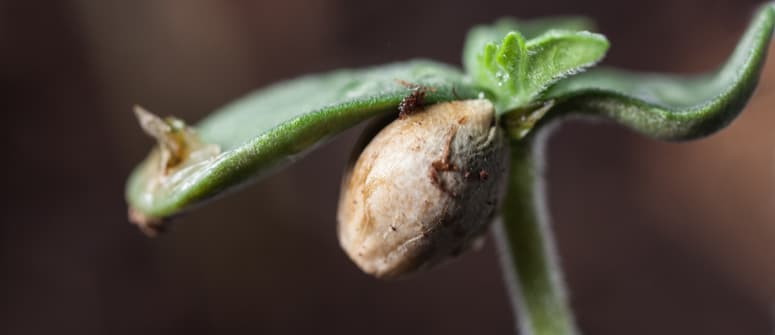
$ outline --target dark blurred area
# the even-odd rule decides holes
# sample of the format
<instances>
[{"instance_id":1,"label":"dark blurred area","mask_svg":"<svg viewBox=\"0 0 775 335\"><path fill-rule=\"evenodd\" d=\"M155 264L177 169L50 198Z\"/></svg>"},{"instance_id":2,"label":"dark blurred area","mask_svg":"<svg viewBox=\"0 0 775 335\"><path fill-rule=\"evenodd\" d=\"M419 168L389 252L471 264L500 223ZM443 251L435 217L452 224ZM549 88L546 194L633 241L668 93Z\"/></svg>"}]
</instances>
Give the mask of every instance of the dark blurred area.
<instances>
[{"instance_id":1,"label":"dark blurred area","mask_svg":"<svg viewBox=\"0 0 775 335\"><path fill-rule=\"evenodd\" d=\"M710 70L726 59L759 2L753 1L524 1L313 1L135 0L0 1L0 101L4 143L10 152L3 158L2 263L0 334L295 334L319 332L341 334L514 334L514 327L492 244L451 264L404 281L382 282L360 273L339 248L335 234L335 212L340 174L358 130L351 130L293 166L231 196L194 211L179 220L171 233L150 240L127 222L123 191L125 178L153 144L137 127L131 108L136 103L162 115L173 114L193 123L223 104L263 85L311 72L424 57L458 65L466 29L508 15L527 18L556 14L585 14L595 19L613 44L605 64L641 70L692 73ZM775 118L775 62L770 59L748 110L729 128L707 140L678 144L655 142L608 123L567 123L550 141L548 180L553 222L578 321L584 334L773 334L775 294Z\"/></svg>"}]
</instances>

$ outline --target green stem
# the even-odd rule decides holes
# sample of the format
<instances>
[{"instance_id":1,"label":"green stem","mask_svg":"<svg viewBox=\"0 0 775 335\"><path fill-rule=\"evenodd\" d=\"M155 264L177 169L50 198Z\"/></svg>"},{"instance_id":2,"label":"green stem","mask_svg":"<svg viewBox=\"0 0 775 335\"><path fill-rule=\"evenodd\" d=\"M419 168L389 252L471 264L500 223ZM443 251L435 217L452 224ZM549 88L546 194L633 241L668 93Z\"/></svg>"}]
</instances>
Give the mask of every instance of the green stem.
<instances>
[{"instance_id":1,"label":"green stem","mask_svg":"<svg viewBox=\"0 0 775 335\"><path fill-rule=\"evenodd\" d=\"M578 334L566 292L551 230L550 230L541 182L540 146L532 145L534 141L543 142L539 139L530 137L522 141L514 143L511 148L511 173L503 213L503 221L497 224L495 233L501 254L501 264L522 335L565 335Z\"/></svg>"}]
</instances>

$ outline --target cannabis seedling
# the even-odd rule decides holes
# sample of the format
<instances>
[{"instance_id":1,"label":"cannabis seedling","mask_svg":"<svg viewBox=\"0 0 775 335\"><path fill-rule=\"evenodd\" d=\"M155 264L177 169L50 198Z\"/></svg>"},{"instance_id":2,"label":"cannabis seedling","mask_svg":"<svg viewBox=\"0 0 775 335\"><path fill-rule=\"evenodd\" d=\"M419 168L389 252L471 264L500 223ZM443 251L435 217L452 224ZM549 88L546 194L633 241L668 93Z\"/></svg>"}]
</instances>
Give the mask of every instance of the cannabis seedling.
<instances>
[{"instance_id":1,"label":"cannabis seedling","mask_svg":"<svg viewBox=\"0 0 775 335\"><path fill-rule=\"evenodd\" d=\"M142 127L159 141L149 156L132 174L127 185L130 219L149 234L156 234L166 219L294 160L329 137L370 118L395 118L370 141L346 171L338 215L340 244L361 269L376 276L394 277L431 267L475 245L494 218L501 218L494 227L506 279L523 334L572 334L576 332L546 216L541 190L540 163L536 157L549 124L575 114L612 120L652 138L673 141L690 140L709 135L728 125L741 111L754 90L764 62L775 19L775 6L769 3L760 9L728 61L713 73L691 76L629 72L611 68L588 69L603 57L609 45L604 36L593 33L589 19L568 17L528 21L503 19L490 26L478 26L469 33L463 55L464 71L425 59L356 70L342 70L299 78L262 89L212 114L193 129L174 117L162 119L137 108Z\"/></svg>"}]
</instances>

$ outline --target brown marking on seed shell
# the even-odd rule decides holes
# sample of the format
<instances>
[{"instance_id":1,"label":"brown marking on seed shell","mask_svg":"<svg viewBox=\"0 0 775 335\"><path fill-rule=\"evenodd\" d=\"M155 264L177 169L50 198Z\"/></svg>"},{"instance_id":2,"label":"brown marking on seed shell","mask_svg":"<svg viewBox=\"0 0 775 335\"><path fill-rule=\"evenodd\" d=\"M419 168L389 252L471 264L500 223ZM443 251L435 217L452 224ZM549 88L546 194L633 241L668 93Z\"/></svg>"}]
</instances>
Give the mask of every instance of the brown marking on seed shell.
<instances>
[{"instance_id":1,"label":"brown marking on seed shell","mask_svg":"<svg viewBox=\"0 0 775 335\"><path fill-rule=\"evenodd\" d=\"M447 161L443 160L437 160L431 163L433 168L438 171L457 171L457 169L455 165Z\"/></svg>"},{"instance_id":2,"label":"brown marking on seed shell","mask_svg":"<svg viewBox=\"0 0 775 335\"><path fill-rule=\"evenodd\" d=\"M457 131L457 128L453 126L449 129L446 142L441 159L436 160L431 163L429 174L432 183L443 192L454 198L458 196L455 192L448 189L441 179L439 172L454 171L458 171L458 168L454 164L449 161L451 154L451 150L452 142Z\"/></svg>"},{"instance_id":3,"label":"brown marking on seed shell","mask_svg":"<svg viewBox=\"0 0 775 335\"><path fill-rule=\"evenodd\" d=\"M463 115L465 116L462 116L457 120L458 124L463 125L467 122L467 116Z\"/></svg>"},{"instance_id":4,"label":"brown marking on seed shell","mask_svg":"<svg viewBox=\"0 0 775 335\"><path fill-rule=\"evenodd\" d=\"M432 184L442 191L442 192L447 193L447 192L439 177L438 170L431 166L429 170L429 178Z\"/></svg>"},{"instance_id":5,"label":"brown marking on seed shell","mask_svg":"<svg viewBox=\"0 0 775 335\"><path fill-rule=\"evenodd\" d=\"M439 172L444 170L438 170L432 165L429 170L429 176L431 183L439 189L439 190L453 198L457 198L458 194L448 188L447 188L445 184L441 178Z\"/></svg>"},{"instance_id":6,"label":"brown marking on seed shell","mask_svg":"<svg viewBox=\"0 0 775 335\"><path fill-rule=\"evenodd\" d=\"M479 172L479 177L481 181L486 181L488 179L489 175L488 171L482 170Z\"/></svg>"},{"instance_id":7,"label":"brown marking on seed shell","mask_svg":"<svg viewBox=\"0 0 775 335\"><path fill-rule=\"evenodd\" d=\"M441 159L433 161L432 163L432 167L438 171L457 171L457 167L449 161L451 154L451 150L452 142L454 138L457 131L457 128L453 126L448 131L447 139L442 155Z\"/></svg>"}]
</instances>

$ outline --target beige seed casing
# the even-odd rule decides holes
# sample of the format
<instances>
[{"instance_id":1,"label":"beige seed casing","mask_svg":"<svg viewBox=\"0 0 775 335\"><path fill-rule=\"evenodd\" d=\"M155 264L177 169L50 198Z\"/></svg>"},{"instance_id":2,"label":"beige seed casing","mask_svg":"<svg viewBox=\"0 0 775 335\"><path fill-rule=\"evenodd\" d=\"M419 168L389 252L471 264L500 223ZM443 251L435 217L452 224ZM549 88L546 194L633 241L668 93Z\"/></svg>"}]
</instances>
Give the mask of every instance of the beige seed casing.
<instances>
[{"instance_id":1,"label":"beige seed casing","mask_svg":"<svg viewBox=\"0 0 775 335\"><path fill-rule=\"evenodd\" d=\"M485 232L502 198L508 162L508 147L504 132L496 125L493 105L488 100L469 100L436 104L402 119L395 120L379 132L363 150L354 165L349 167L344 177L338 212L338 232L340 244L354 262L364 271L377 277L396 277L436 264L469 248L475 240Z\"/></svg>"}]
</instances>

